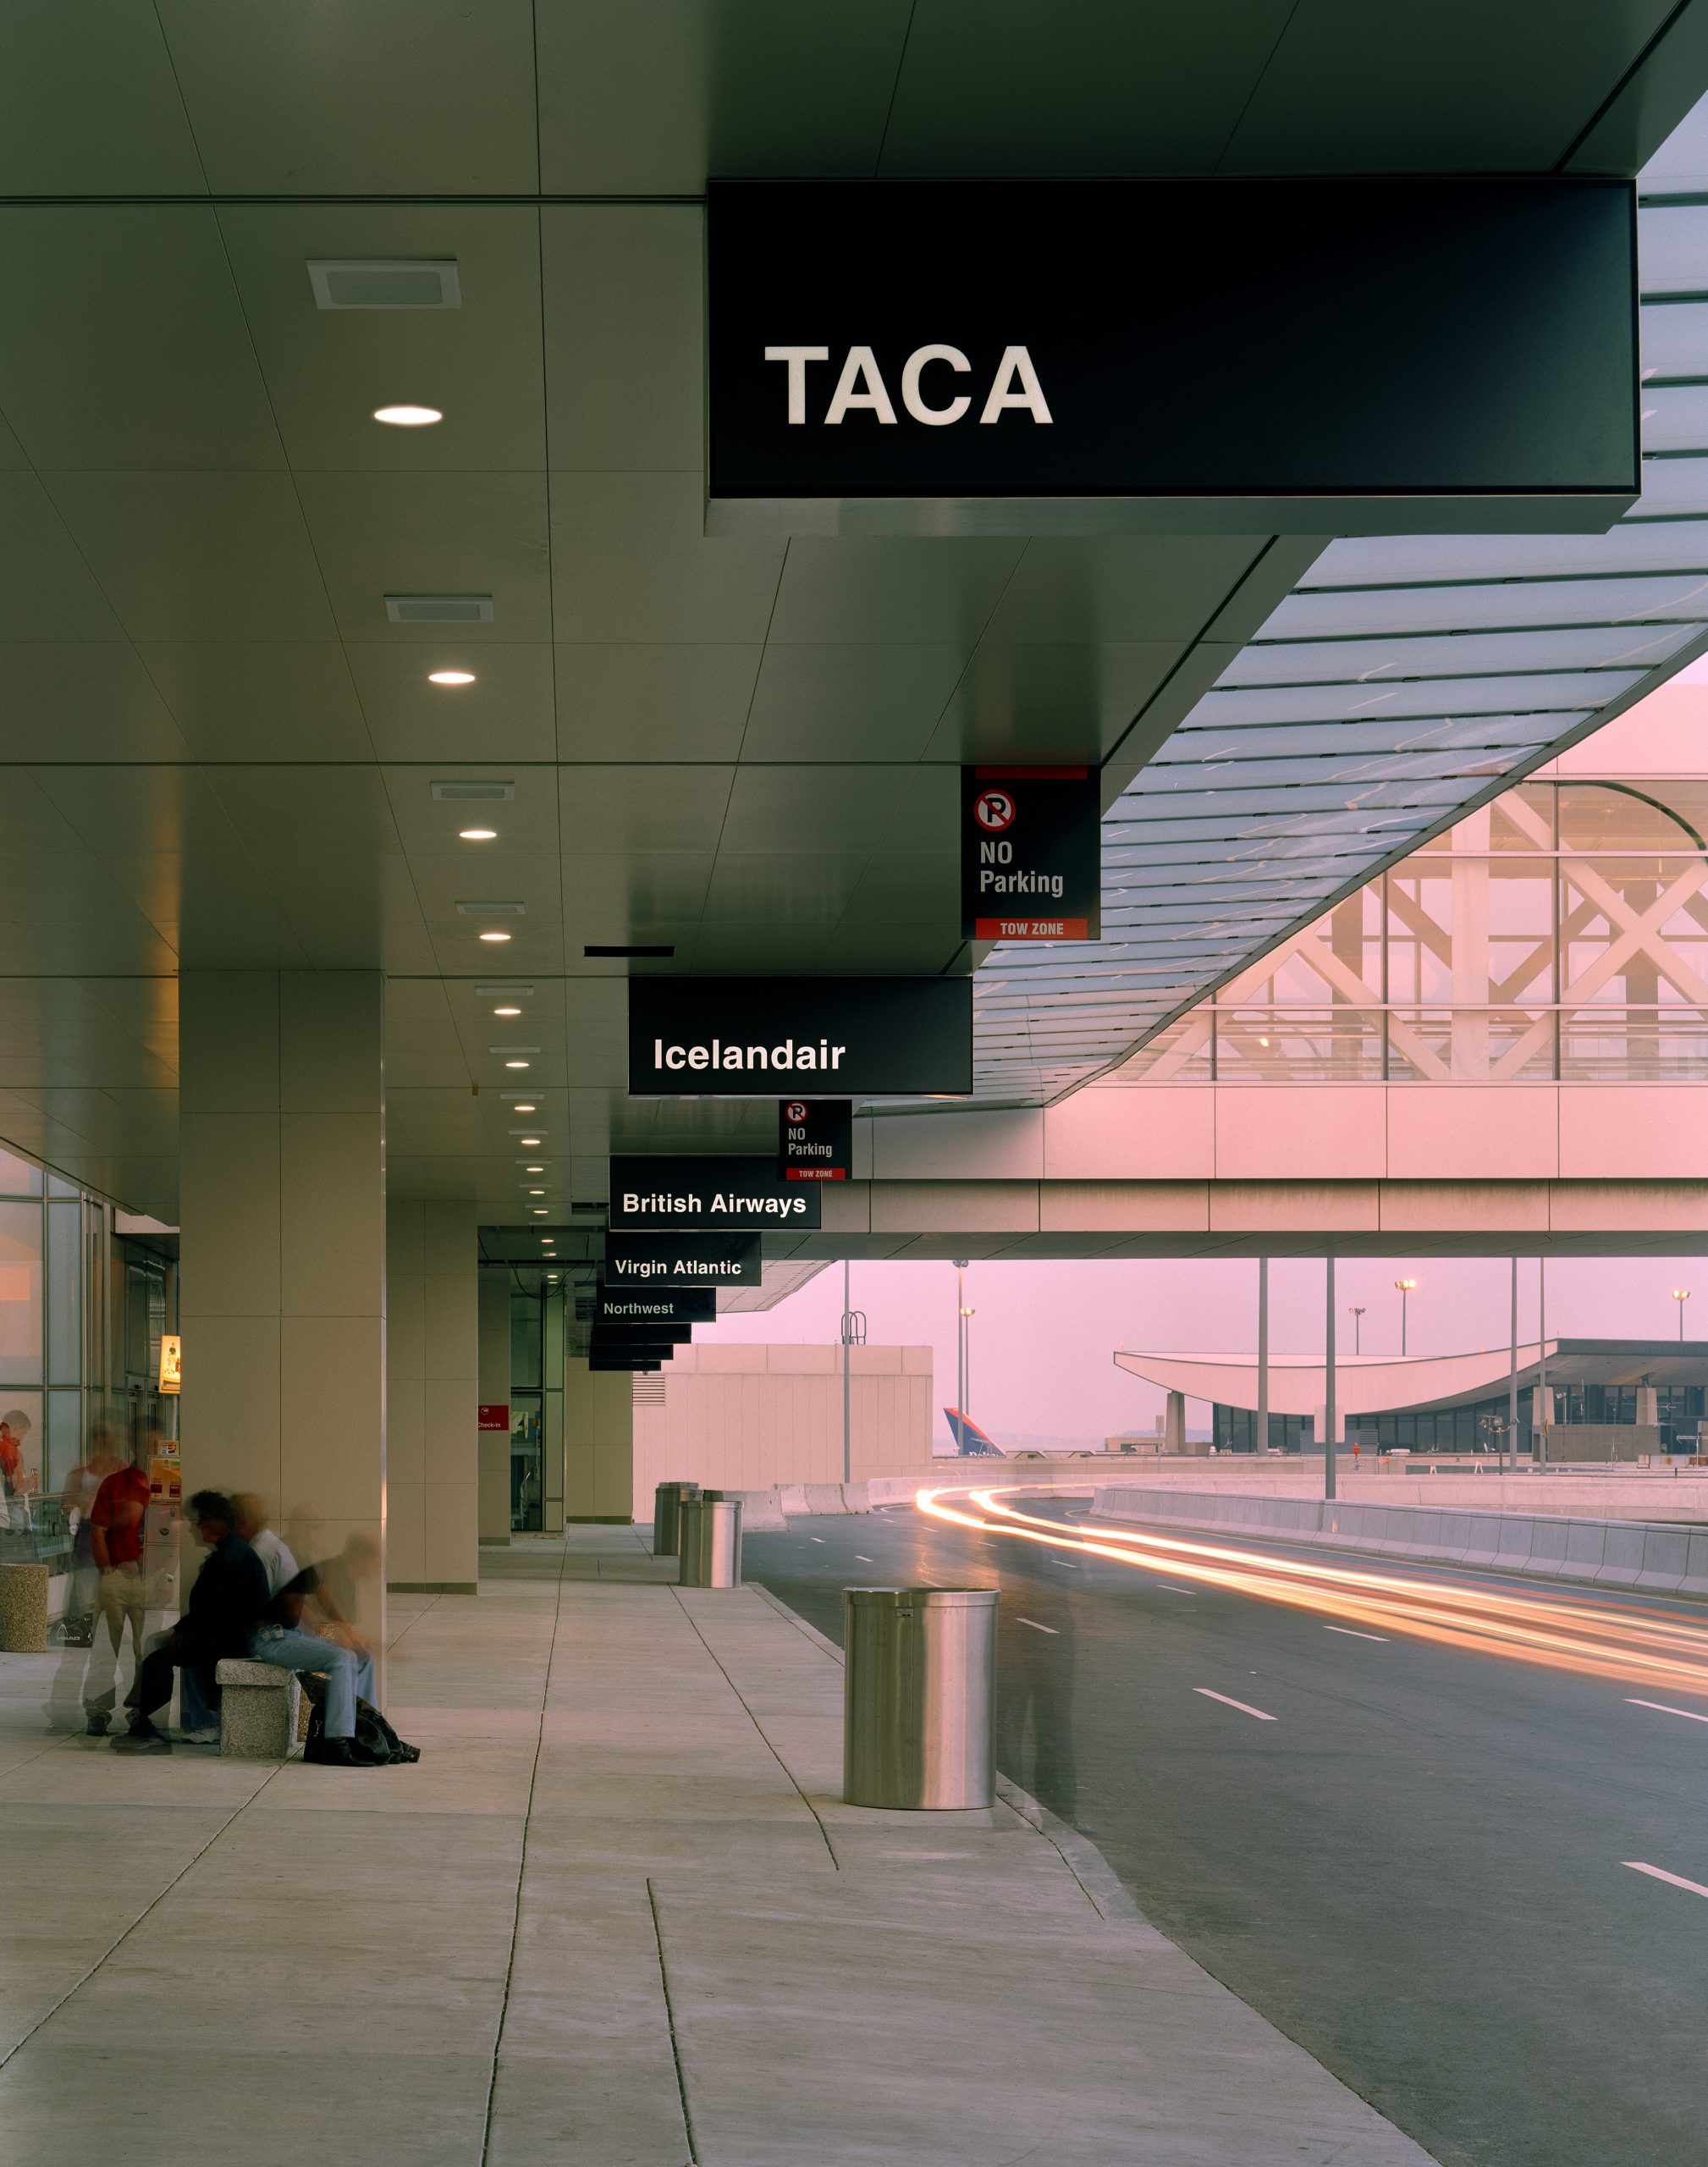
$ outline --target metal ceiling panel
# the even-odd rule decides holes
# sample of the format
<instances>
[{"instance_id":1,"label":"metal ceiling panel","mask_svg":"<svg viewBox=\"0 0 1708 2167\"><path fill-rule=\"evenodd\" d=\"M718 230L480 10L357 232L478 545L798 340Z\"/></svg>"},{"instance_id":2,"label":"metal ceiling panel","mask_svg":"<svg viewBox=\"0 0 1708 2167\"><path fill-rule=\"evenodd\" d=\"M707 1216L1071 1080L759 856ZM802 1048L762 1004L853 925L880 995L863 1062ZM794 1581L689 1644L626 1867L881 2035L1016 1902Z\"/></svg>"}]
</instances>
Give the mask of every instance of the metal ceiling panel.
<instances>
[{"instance_id":1,"label":"metal ceiling panel","mask_svg":"<svg viewBox=\"0 0 1708 2167\"><path fill-rule=\"evenodd\" d=\"M538 186L533 74L533 9L526 0L365 0L359 8L234 7L223 0L157 0L157 12L209 187L218 194L282 196L527 193Z\"/></svg>"}]
</instances>

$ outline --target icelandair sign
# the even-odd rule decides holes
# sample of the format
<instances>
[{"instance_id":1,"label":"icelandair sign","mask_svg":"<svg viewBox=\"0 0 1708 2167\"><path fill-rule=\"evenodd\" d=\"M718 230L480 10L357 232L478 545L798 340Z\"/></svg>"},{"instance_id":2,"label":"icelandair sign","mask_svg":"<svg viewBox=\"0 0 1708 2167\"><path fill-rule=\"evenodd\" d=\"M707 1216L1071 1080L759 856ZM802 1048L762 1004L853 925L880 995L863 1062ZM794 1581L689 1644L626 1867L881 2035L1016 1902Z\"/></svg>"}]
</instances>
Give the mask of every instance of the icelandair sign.
<instances>
[{"instance_id":1,"label":"icelandair sign","mask_svg":"<svg viewBox=\"0 0 1708 2167\"><path fill-rule=\"evenodd\" d=\"M1634 195L1629 183L1597 177L1352 177L1184 180L712 181L708 190L708 532L1313 532L1605 531L1638 494Z\"/></svg>"},{"instance_id":2,"label":"icelandair sign","mask_svg":"<svg viewBox=\"0 0 1708 2167\"><path fill-rule=\"evenodd\" d=\"M631 1096L718 1095L779 1098L830 1084L843 1095L962 1095L972 1090L972 981L969 978L908 979L712 979L647 978L629 982L629 1088Z\"/></svg>"}]
</instances>

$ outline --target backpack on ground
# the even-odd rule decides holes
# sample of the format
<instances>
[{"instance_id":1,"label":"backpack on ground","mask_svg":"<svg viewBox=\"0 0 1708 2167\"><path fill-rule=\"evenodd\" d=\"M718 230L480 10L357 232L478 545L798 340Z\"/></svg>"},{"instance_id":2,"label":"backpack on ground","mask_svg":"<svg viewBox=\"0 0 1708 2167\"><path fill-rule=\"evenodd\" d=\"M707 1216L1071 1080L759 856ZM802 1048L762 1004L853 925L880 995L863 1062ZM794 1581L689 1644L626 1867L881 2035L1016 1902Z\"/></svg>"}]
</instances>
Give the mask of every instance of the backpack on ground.
<instances>
[{"instance_id":1,"label":"backpack on ground","mask_svg":"<svg viewBox=\"0 0 1708 2167\"><path fill-rule=\"evenodd\" d=\"M351 1756L364 1765L375 1767L416 1762L421 1758L420 1749L402 1740L384 1717L364 1698L357 1696L354 1733L350 1741ZM300 1673L301 1686L311 1706L304 1758L312 1762L320 1759L320 1749L325 1742L324 1723L325 1680L318 1673Z\"/></svg>"}]
</instances>

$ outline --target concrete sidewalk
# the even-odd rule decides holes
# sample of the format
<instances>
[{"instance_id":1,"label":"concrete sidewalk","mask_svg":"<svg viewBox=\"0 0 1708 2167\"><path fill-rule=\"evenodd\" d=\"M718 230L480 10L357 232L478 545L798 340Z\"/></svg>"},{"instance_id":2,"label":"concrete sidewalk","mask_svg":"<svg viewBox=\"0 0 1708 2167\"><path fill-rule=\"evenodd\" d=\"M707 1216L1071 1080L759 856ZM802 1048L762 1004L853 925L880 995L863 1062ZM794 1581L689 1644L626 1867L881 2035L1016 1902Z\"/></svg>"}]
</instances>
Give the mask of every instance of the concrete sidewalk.
<instances>
[{"instance_id":1,"label":"concrete sidewalk","mask_svg":"<svg viewBox=\"0 0 1708 2167\"><path fill-rule=\"evenodd\" d=\"M1018 1800L985 1814L885 1815L840 1805L840 1662L816 1635L759 1591L678 1591L631 1530L598 1528L488 1556L478 1598L395 1598L390 1714L424 1751L419 1767L366 1772L223 1763L192 1751L140 1762L44 1727L42 1706L57 1658L0 1657L0 2124L18 2167L108 2167L115 2156L221 2167L321 2167L329 2153L377 2167L989 2167L1416 2166L1428 2157L1140 1920L1094 1850Z\"/></svg>"}]
</instances>

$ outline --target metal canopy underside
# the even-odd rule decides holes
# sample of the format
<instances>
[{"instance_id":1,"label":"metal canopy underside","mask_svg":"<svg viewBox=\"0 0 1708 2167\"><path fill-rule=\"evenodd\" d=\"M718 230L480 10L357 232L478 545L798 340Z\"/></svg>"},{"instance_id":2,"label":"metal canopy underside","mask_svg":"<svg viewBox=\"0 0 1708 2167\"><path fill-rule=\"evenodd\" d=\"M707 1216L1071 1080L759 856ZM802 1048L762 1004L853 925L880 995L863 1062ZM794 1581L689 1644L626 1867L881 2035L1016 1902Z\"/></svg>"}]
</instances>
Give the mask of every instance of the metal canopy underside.
<instances>
[{"instance_id":1,"label":"metal canopy underside","mask_svg":"<svg viewBox=\"0 0 1708 2167\"><path fill-rule=\"evenodd\" d=\"M1287 613L1345 609L1375 560L1265 536L906 541L708 540L702 532L700 202L707 174L1634 171L1708 82L1700 0L1351 8L1338 0L1231 0L1187 11L1072 3L1028 14L945 0L626 6L622 0L377 0L358 9L162 0L157 9L14 8L0 24L0 1136L144 1212L176 1217L176 977L182 969L377 969L388 975L388 1179L399 1195L474 1196L486 1222L526 1226L539 1184L554 1225L602 1197L610 1148L769 1147L769 1106L626 1100L621 1042L625 971L916 973L967 968L956 935L955 769L965 758L1103 762L1121 805L1113 928L1093 980L1074 955L991 959L979 973L985 1094L1049 1096L1123 1049L1270 937L1481 787L1484 757L1508 771L1597 703L1635 690L1632 659L1594 633L1551 634L1526 662L1475 661L1478 687L1426 713L1338 707L1326 642L1307 620L1281 645ZM331 314L315 307L309 261L454 256L461 307ZM386 594L489 593L493 622L447 630L391 621ZM1645 632L1694 637L1677 571L1696 545L1678 525ZM457 840L470 816L432 782L501 780L489 845ZM1667 488L1688 508L1700 466L1673 457L1627 529L1641 540ZM1702 444L1688 386L1671 385L1655 449ZM368 417L394 400L442 408L437 428L385 429ZM510 942L483 949L467 904L504 901ZM669 947L659 963L587 959L588 945ZM1696 278L1689 240L1666 243L1669 278ZM1624 614L1573 602L1573 628ZM493 1048L537 1045L521 1075ZM1700 309L1663 312L1689 342Z\"/></svg>"},{"instance_id":2,"label":"metal canopy underside","mask_svg":"<svg viewBox=\"0 0 1708 2167\"><path fill-rule=\"evenodd\" d=\"M1098 945L994 951L976 979L979 1098L1033 1104L1061 1095L1121 1058L1250 962L1444 826L1630 704L1708 644L1708 110L1693 116L1643 174L1639 228L1642 286L1644 495L1606 537L1398 537L1336 540L1115 802L1105 817L1104 941Z\"/></svg>"}]
</instances>

